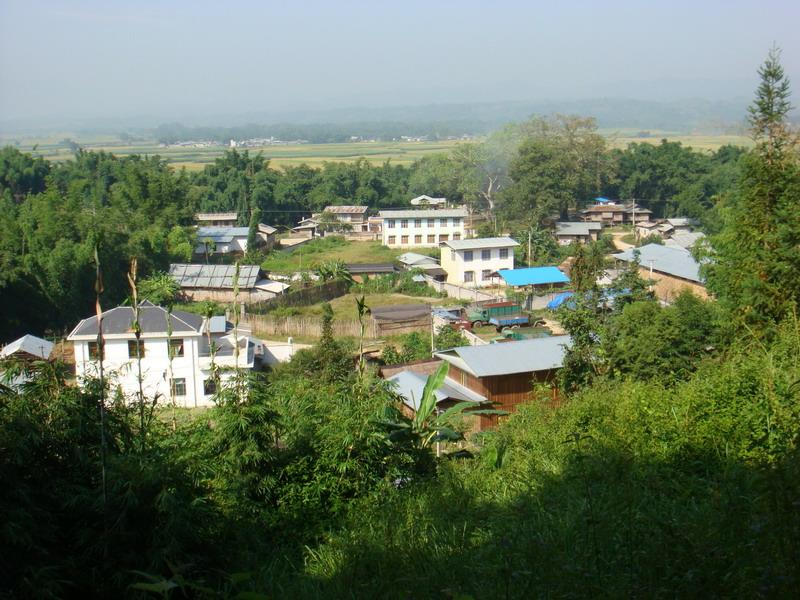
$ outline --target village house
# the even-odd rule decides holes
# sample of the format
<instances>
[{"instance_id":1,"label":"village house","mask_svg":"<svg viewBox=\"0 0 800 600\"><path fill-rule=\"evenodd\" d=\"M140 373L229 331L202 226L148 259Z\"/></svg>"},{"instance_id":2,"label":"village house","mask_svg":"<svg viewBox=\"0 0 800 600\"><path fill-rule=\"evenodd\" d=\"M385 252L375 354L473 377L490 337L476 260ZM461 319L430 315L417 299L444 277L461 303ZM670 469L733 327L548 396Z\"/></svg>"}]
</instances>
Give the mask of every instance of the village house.
<instances>
[{"instance_id":1,"label":"village house","mask_svg":"<svg viewBox=\"0 0 800 600\"><path fill-rule=\"evenodd\" d=\"M651 288L658 299L665 303L671 303L683 290L688 290L699 297L704 299L710 297L700 274L700 264L692 257L691 253L683 249L664 246L659 244L648 244L639 248L631 249L611 255L619 261L629 263L635 260L634 250L638 252L639 262L639 271L641 278L652 281Z\"/></svg>"},{"instance_id":2,"label":"village house","mask_svg":"<svg viewBox=\"0 0 800 600\"><path fill-rule=\"evenodd\" d=\"M670 236L664 243L664 246L678 248L686 250L690 250L695 247L698 243L706 237L704 233L692 231L677 231Z\"/></svg>"},{"instance_id":3,"label":"village house","mask_svg":"<svg viewBox=\"0 0 800 600\"><path fill-rule=\"evenodd\" d=\"M383 219L382 238L383 244L390 247L435 247L444 242L454 240L460 240L465 238L465 221L468 215L466 208L452 209L392 210L380 211L379 216Z\"/></svg>"},{"instance_id":4,"label":"village house","mask_svg":"<svg viewBox=\"0 0 800 600\"><path fill-rule=\"evenodd\" d=\"M427 195L420 195L410 200L410 204L413 206L422 206L433 207L437 208L446 206L447 202L447 199L442 197L438 198L431 197Z\"/></svg>"},{"instance_id":5,"label":"village house","mask_svg":"<svg viewBox=\"0 0 800 600\"><path fill-rule=\"evenodd\" d=\"M569 336L562 335L486 345L458 347L434 353L434 359L409 364L381 368L381 376L396 383L396 392L402 397L408 414L413 414L418 406L427 376L436 371L442 360L449 363L448 374L443 385L437 393L437 408L444 410L454 403L463 401L474 402L477 408L493 408L513 413L519 405L530 401L533 383L551 384L550 398L557 401L556 374L562 366L566 348L570 343ZM498 415L479 415L474 417L472 431L482 431L495 426L498 421Z\"/></svg>"},{"instance_id":6,"label":"village house","mask_svg":"<svg viewBox=\"0 0 800 600\"><path fill-rule=\"evenodd\" d=\"M49 360L55 347L52 342L26 333L26 335L0 348L0 384L16 389L29 381L31 377L28 371L27 366L37 361Z\"/></svg>"},{"instance_id":7,"label":"village house","mask_svg":"<svg viewBox=\"0 0 800 600\"><path fill-rule=\"evenodd\" d=\"M346 265L347 270L355 282L362 283L366 279L380 276L391 275L397 272L397 269L393 263L351 263Z\"/></svg>"},{"instance_id":8,"label":"village house","mask_svg":"<svg viewBox=\"0 0 800 600\"><path fill-rule=\"evenodd\" d=\"M140 303L138 320L141 336L138 345L133 328L135 317L134 309L128 306L113 308L102 313L102 331L104 343L103 369L113 391L118 390L131 402L139 395L139 357L141 361L141 387L146 400L186 407L211 406L218 383L224 385L235 377L235 369L253 369L255 362L256 344L236 330L222 317L207 318L183 311L170 312L147 301ZM81 321L66 338L73 342L77 377L80 383L99 376L100 350L98 343L98 317L93 316ZM212 372L212 363L217 372L217 379Z\"/></svg>"},{"instance_id":9,"label":"village house","mask_svg":"<svg viewBox=\"0 0 800 600\"><path fill-rule=\"evenodd\" d=\"M648 209L641 207L634 202L626 203L619 203L607 200L595 204L582 211L582 221L599 222L608 225L636 224L642 221L648 221L652 212Z\"/></svg>"},{"instance_id":10,"label":"village house","mask_svg":"<svg viewBox=\"0 0 800 600\"><path fill-rule=\"evenodd\" d=\"M199 301L208 300L223 303L233 302L236 297L239 302L246 304L270 299L285 292L290 287L286 283L269 280L258 265L239 265L238 294L234 290L235 265L175 264L170 265L169 274L180 287L181 297L187 301Z\"/></svg>"},{"instance_id":11,"label":"village house","mask_svg":"<svg viewBox=\"0 0 800 600\"><path fill-rule=\"evenodd\" d=\"M554 235L559 245L565 246L574 242L585 243L593 241L597 241L603 226L601 222L556 222Z\"/></svg>"},{"instance_id":12,"label":"village house","mask_svg":"<svg viewBox=\"0 0 800 600\"><path fill-rule=\"evenodd\" d=\"M195 213L195 221L198 226L213 227L236 227L238 222L238 216L236 212L217 212L213 213Z\"/></svg>"},{"instance_id":13,"label":"village house","mask_svg":"<svg viewBox=\"0 0 800 600\"><path fill-rule=\"evenodd\" d=\"M197 228L196 234L197 238L197 244L194 250L195 256L201 256L217 254L242 254L246 252L249 233L249 227L232 227L202 226ZM276 229L268 225L258 224L256 234L256 243L259 248L271 249L275 242Z\"/></svg>"},{"instance_id":14,"label":"village house","mask_svg":"<svg viewBox=\"0 0 800 600\"><path fill-rule=\"evenodd\" d=\"M508 237L494 237L463 240L454 240L442 242L440 263L442 268L447 274L446 282L454 284L475 287L483 287L496 285L498 281L497 272L504 269L513 269L514 263L514 248L520 244L513 239Z\"/></svg>"},{"instance_id":15,"label":"village house","mask_svg":"<svg viewBox=\"0 0 800 600\"><path fill-rule=\"evenodd\" d=\"M348 205L336 206L326 206L322 214L326 214L330 215L337 221L342 224L350 230L356 232L367 232L369 229L369 222L366 214L368 210L368 206L356 206ZM318 223L321 215L314 215Z\"/></svg>"},{"instance_id":16,"label":"village house","mask_svg":"<svg viewBox=\"0 0 800 600\"><path fill-rule=\"evenodd\" d=\"M400 255L397 260L403 270L411 270L418 269L424 272L425 275L439 281L445 281L447 274L441 267L438 259L417 253L411 252L407 252Z\"/></svg>"}]
</instances>

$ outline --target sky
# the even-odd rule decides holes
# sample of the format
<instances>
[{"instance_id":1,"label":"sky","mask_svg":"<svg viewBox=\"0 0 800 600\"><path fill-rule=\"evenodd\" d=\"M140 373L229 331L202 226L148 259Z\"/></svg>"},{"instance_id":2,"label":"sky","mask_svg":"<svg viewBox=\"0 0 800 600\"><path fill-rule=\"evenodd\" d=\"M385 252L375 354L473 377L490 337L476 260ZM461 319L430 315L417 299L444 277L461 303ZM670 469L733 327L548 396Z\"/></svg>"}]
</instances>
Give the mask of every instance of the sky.
<instances>
[{"instance_id":1,"label":"sky","mask_svg":"<svg viewBox=\"0 0 800 600\"><path fill-rule=\"evenodd\" d=\"M0 119L105 118L148 116L162 120L192 117L366 106L370 107L520 100L561 100L614 97L649 100L695 98L714 100L753 95L757 68L773 43L782 48L784 69L800 91L800 0L586 1L562 0L353 1L131 0L0 0Z\"/></svg>"}]
</instances>

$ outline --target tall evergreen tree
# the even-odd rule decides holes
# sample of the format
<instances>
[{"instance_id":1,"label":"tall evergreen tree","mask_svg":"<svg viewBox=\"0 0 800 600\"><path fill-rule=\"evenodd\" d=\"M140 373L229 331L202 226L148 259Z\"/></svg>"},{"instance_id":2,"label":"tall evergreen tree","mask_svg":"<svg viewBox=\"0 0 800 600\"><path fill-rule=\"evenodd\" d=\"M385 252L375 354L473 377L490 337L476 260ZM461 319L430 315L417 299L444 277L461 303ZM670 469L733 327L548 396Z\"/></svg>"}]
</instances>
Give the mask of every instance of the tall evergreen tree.
<instances>
[{"instance_id":1,"label":"tall evergreen tree","mask_svg":"<svg viewBox=\"0 0 800 600\"><path fill-rule=\"evenodd\" d=\"M761 81L750 109L750 126L756 146L744 159L737 193L732 196L730 205L724 208L725 225L722 233L713 239L714 261L708 268L709 287L740 322L761 326L777 321L800 300L800 163L797 151L797 138L787 121L787 114L791 110L789 82L781 66L779 49L772 49L759 71Z\"/></svg>"}]
</instances>

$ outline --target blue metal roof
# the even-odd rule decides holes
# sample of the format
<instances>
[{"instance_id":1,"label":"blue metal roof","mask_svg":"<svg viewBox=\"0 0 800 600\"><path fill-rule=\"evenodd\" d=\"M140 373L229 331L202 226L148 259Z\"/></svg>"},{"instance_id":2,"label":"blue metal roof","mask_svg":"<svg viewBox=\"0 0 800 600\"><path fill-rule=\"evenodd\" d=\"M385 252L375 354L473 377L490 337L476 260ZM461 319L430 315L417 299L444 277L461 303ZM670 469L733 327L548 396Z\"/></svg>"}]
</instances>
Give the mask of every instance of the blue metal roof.
<instances>
[{"instance_id":1,"label":"blue metal roof","mask_svg":"<svg viewBox=\"0 0 800 600\"><path fill-rule=\"evenodd\" d=\"M503 278L508 285L513 286L542 285L560 283L567 283L571 280L555 266L546 266L542 267L533 267L518 269L502 269L498 271L499 275Z\"/></svg>"}]
</instances>

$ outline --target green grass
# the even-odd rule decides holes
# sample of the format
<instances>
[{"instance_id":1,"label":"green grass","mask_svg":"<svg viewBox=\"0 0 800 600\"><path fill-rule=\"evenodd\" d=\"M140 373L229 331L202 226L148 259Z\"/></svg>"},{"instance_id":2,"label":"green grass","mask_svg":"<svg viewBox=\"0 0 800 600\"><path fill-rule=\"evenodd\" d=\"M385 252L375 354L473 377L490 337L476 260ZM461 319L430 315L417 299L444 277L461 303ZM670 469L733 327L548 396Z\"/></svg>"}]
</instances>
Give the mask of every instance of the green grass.
<instances>
[{"instance_id":1,"label":"green grass","mask_svg":"<svg viewBox=\"0 0 800 600\"><path fill-rule=\"evenodd\" d=\"M420 304L424 303L435 304L440 304L446 299L431 297L419 297L396 293L386 294L366 294L365 299L368 307L373 308L403 304ZM335 299L330 302L335 318L346 319L357 319L356 299L360 295L352 293ZM297 307L297 315L322 316L322 302L313 305L302 307Z\"/></svg>"},{"instance_id":2,"label":"green grass","mask_svg":"<svg viewBox=\"0 0 800 600\"><path fill-rule=\"evenodd\" d=\"M289 274L302 270L314 269L321 264L329 261L340 260L346 263L369 263L392 262L398 255L403 253L403 249L391 249L378 242L355 242L347 241L338 235L313 240L307 243L292 249L274 251L262 262L262 267L265 271L285 274Z\"/></svg>"}]
</instances>

